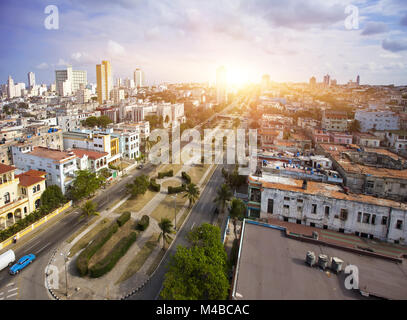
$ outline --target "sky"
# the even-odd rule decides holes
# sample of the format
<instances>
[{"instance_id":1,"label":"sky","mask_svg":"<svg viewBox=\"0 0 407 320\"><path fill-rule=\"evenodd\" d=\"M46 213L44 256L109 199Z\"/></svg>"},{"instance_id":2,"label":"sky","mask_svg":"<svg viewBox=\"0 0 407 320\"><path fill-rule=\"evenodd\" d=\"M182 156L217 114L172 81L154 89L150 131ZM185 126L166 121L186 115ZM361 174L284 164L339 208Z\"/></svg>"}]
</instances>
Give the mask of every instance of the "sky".
<instances>
[{"instance_id":1,"label":"sky","mask_svg":"<svg viewBox=\"0 0 407 320\"><path fill-rule=\"evenodd\" d=\"M131 78L136 67L142 67L149 85L164 82L214 81L217 68L222 65L226 66L230 79L235 82L259 82L263 74L269 74L272 81L307 82L312 75L320 82L325 74L329 74L341 84L355 79L359 73L362 84L384 84L407 85L407 0L309 0L117 0L113 1L97 0L61 0L45 1L0 0L0 29L2 33L0 56L0 83L6 83L8 75L12 76L15 82L27 82L27 72L35 72L37 83L54 83L55 70L64 69L67 64L78 70L87 70L88 82L96 82L96 65L103 60L110 60L114 77ZM58 8L59 20L59 29L47 29L43 23L49 15L44 9L51 4ZM345 25L351 13L345 10L350 5L358 10L358 18L352 29Z\"/></svg>"}]
</instances>

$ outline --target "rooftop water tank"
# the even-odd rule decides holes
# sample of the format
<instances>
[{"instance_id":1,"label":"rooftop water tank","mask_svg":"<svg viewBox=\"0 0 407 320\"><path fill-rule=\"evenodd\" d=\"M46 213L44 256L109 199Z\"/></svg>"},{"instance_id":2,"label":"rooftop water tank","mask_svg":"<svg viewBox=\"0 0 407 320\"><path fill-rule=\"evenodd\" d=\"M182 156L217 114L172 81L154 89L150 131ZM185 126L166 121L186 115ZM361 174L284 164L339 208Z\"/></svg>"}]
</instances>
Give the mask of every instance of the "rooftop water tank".
<instances>
[{"instance_id":1,"label":"rooftop water tank","mask_svg":"<svg viewBox=\"0 0 407 320\"><path fill-rule=\"evenodd\" d=\"M306 263L312 267L315 263L316 261L316 257L314 252L312 251L308 251L306 255Z\"/></svg>"},{"instance_id":2,"label":"rooftop water tank","mask_svg":"<svg viewBox=\"0 0 407 320\"><path fill-rule=\"evenodd\" d=\"M344 261L336 257L333 257L331 261L331 268L334 272L338 274L339 273L342 271L342 266L344 262Z\"/></svg>"}]
</instances>

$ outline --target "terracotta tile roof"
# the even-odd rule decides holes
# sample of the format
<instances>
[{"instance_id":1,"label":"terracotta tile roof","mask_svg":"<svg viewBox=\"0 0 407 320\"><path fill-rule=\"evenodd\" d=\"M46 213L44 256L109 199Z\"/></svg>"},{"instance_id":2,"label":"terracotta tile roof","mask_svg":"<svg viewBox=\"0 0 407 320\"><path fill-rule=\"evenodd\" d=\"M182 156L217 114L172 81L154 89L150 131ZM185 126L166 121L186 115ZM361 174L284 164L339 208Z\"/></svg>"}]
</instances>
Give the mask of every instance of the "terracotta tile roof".
<instances>
[{"instance_id":1,"label":"terracotta tile roof","mask_svg":"<svg viewBox=\"0 0 407 320\"><path fill-rule=\"evenodd\" d=\"M43 177L38 175L36 175L31 172L31 174L29 171L16 176L16 178L20 179L19 180L19 184L25 187L28 187L34 184L36 184L45 180L47 180ZM43 172L41 172L45 175L47 173Z\"/></svg>"},{"instance_id":2,"label":"terracotta tile roof","mask_svg":"<svg viewBox=\"0 0 407 320\"><path fill-rule=\"evenodd\" d=\"M11 171L16 170L16 168L12 166L3 164L0 163L0 174L6 173Z\"/></svg>"},{"instance_id":3,"label":"terracotta tile roof","mask_svg":"<svg viewBox=\"0 0 407 320\"><path fill-rule=\"evenodd\" d=\"M92 150L75 148L76 149L72 149L72 151L77 157L81 158L85 155L89 156L87 157L94 160L95 160L103 157L109 154L106 152L100 152Z\"/></svg>"},{"instance_id":4,"label":"terracotta tile roof","mask_svg":"<svg viewBox=\"0 0 407 320\"><path fill-rule=\"evenodd\" d=\"M24 173L23 174L35 177L43 177L47 174L46 172L32 169L28 171L27 171Z\"/></svg>"}]
</instances>

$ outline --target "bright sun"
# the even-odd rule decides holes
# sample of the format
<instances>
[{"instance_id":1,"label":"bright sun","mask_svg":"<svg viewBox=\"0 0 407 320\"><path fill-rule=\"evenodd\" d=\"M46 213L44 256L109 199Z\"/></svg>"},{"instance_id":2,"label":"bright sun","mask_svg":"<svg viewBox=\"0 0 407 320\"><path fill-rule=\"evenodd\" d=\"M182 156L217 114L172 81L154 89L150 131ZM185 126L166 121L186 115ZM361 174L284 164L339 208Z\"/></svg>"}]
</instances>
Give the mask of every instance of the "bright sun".
<instances>
[{"instance_id":1,"label":"bright sun","mask_svg":"<svg viewBox=\"0 0 407 320\"><path fill-rule=\"evenodd\" d=\"M250 72L247 68L230 66L230 67L226 66L227 74L227 80L229 85L235 87L240 87L250 82L251 82L251 76Z\"/></svg>"}]
</instances>

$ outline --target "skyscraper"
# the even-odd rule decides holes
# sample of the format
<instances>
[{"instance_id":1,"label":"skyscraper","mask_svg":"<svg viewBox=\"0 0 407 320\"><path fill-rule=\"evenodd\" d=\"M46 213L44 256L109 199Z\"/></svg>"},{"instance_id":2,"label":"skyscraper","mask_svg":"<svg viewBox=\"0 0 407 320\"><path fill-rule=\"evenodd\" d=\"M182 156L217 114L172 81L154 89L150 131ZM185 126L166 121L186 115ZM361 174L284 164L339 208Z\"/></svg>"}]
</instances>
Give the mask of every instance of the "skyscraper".
<instances>
[{"instance_id":1,"label":"skyscraper","mask_svg":"<svg viewBox=\"0 0 407 320\"><path fill-rule=\"evenodd\" d=\"M35 85L35 74L32 72L30 72L27 74L28 78L28 88L33 88Z\"/></svg>"},{"instance_id":2,"label":"skyscraper","mask_svg":"<svg viewBox=\"0 0 407 320\"><path fill-rule=\"evenodd\" d=\"M328 74L324 76L324 80L323 81L325 87L326 85L326 87L330 85L330 77Z\"/></svg>"},{"instance_id":3,"label":"skyscraper","mask_svg":"<svg viewBox=\"0 0 407 320\"><path fill-rule=\"evenodd\" d=\"M15 95L14 81L13 80L11 76L9 74L7 85L7 95L9 99L13 98Z\"/></svg>"},{"instance_id":4,"label":"skyscraper","mask_svg":"<svg viewBox=\"0 0 407 320\"><path fill-rule=\"evenodd\" d=\"M140 68L136 68L136 70L134 72L134 80L136 88L144 87L143 86L145 81L144 77L144 73Z\"/></svg>"},{"instance_id":5,"label":"skyscraper","mask_svg":"<svg viewBox=\"0 0 407 320\"><path fill-rule=\"evenodd\" d=\"M113 87L112 79L111 66L109 61L108 61L103 60L101 64L96 65L97 90L97 92L98 100L99 104L103 104L106 100L109 100L109 95Z\"/></svg>"},{"instance_id":6,"label":"skyscraper","mask_svg":"<svg viewBox=\"0 0 407 320\"><path fill-rule=\"evenodd\" d=\"M361 76L357 75L356 82L359 87L360 84L360 77Z\"/></svg>"},{"instance_id":7,"label":"skyscraper","mask_svg":"<svg viewBox=\"0 0 407 320\"><path fill-rule=\"evenodd\" d=\"M217 104L226 103L227 101L227 74L226 69L223 65L217 69L216 74L216 84L217 100Z\"/></svg>"},{"instance_id":8,"label":"skyscraper","mask_svg":"<svg viewBox=\"0 0 407 320\"><path fill-rule=\"evenodd\" d=\"M81 84L87 86L87 72L82 70L72 70L72 66L67 66L66 70L55 70L56 86L56 90L58 95L63 96L71 95L72 94L79 90Z\"/></svg>"}]
</instances>

